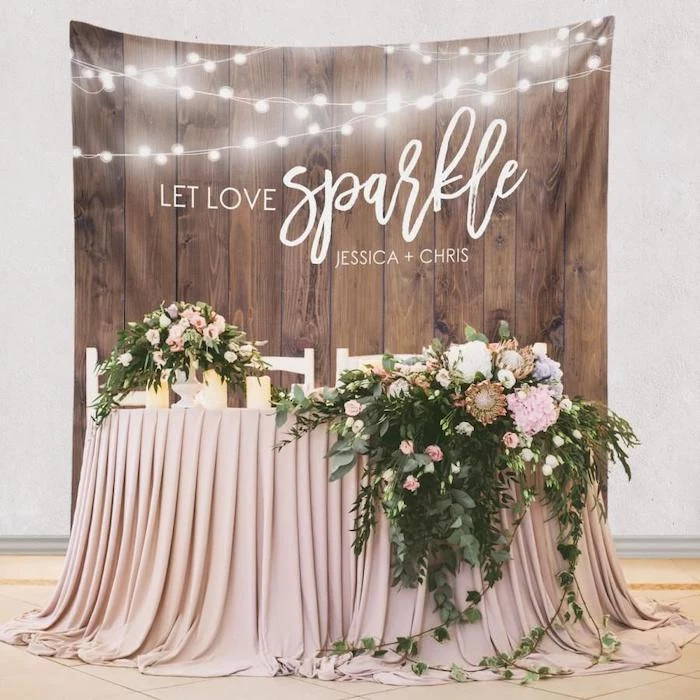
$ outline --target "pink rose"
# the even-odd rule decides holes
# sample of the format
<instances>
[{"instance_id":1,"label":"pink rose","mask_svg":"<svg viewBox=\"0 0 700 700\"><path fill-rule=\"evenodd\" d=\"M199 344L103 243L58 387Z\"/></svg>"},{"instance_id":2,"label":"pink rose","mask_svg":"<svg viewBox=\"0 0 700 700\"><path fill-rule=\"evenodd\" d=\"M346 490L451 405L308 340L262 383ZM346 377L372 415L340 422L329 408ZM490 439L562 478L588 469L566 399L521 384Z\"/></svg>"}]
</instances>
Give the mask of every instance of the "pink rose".
<instances>
[{"instance_id":1,"label":"pink rose","mask_svg":"<svg viewBox=\"0 0 700 700\"><path fill-rule=\"evenodd\" d=\"M210 324L203 329L203 338L210 340L215 340L219 338L220 333L219 329L214 326L215 325Z\"/></svg>"},{"instance_id":2,"label":"pink rose","mask_svg":"<svg viewBox=\"0 0 700 700\"><path fill-rule=\"evenodd\" d=\"M412 440L402 440L399 446L399 450L405 455L414 454L414 446Z\"/></svg>"},{"instance_id":3,"label":"pink rose","mask_svg":"<svg viewBox=\"0 0 700 700\"><path fill-rule=\"evenodd\" d=\"M182 336L175 338L168 338L166 341L172 352L177 352L184 350L184 342Z\"/></svg>"},{"instance_id":4,"label":"pink rose","mask_svg":"<svg viewBox=\"0 0 700 700\"><path fill-rule=\"evenodd\" d=\"M213 327L217 329L220 335L225 329L226 323L224 316L219 314L215 314L214 319L212 323Z\"/></svg>"},{"instance_id":5,"label":"pink rose","mask_svg":"<svg viewBox=\"0 0 700 700\"><path fill-rule=\"evenodd\" d=\"M420 486L420 483L417 478L410 474L405 480L403 484L403 488L411 492L417 491Z\"/></svg>"},{"instance_id":6,"label":"pink rose","mask_svg":"<svg viewBox=\"0 0 700 700\"><path fill-rule=\"evenodd\" d=\"M362 412L363 408L362 404L359 403L359 401L353 399L345 402L344 407L345 415L354 417L358 415Z\"/></svg>"},{"instance_id":7,"label":"pink rose","mask_svg":"<svg viewBox=\"0 0 700 700\"><path fill-rule=\"evenodd\" d=\"M427 454L433 462L437 462L442 460L444 456L441 448L437 445L429 445L425 450L425 454Z\"/></svg>"},{"instance_id":8,"label":"pink rose","mask_svg":"<svg viewBox=\"0 0 700 700\"><path fill-rule=\"evenodd\" d=\"M516 448L519 444L519 440L518 435L512 432L508 432L504 434L502 439L505 446L511 449Z\"/></svg>"},{"instance_id":9,"label":"pink rose","mask_svg":"<svg viewBox=\"0 0 700 700\"><path fill-rule=\"evenodd\" d=\"M207 324L205 319L199 314L194 313L190 316L188 320L190 321L191 325L199 331L203 331Z\"/></svg>"}]
</instances>

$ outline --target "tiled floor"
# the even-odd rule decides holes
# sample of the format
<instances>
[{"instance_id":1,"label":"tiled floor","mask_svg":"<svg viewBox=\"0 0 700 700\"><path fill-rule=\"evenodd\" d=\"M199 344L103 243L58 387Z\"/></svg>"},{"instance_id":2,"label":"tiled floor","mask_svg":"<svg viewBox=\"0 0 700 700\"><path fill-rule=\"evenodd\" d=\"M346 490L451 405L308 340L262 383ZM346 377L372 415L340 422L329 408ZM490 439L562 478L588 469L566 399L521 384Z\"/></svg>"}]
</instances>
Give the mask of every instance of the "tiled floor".
<instances>
[{"instance_id":1,"label":"tiled floor","mask_svg":"<svg viewBox=\"0 0 700 700\"><path fill-rule=\"evenodd\" d=\"M355 697L373 700L553 700L559 698L605 698L609 700L693 700L700 697L700 638L685 648L682 658L674 663L649 669L584 678L555 679L537 682L524 687L512 682L487 682L404 689L366 682L348 683L314 681L295 678L249 678L239 677L208 679L148 676L129 668L89 666L73 660L56 660L36 657L21 649L0 643L0 699L5 700L34 700L40 698L55 700L133 700L148 698L164 700L257 700L282 697L286 700L348 700ZM700 621L700 560L626 560L624 564L625 572L636 593L666 600L677 600L687 615ZM56 578L61 563L51 558L0 557L0 620L4 621L26 610L46 604L54 587L45 581ZM42 583L19 583L20 579ZM642 589L645 583L654 589Z\"/></svg>"}]
</instances>

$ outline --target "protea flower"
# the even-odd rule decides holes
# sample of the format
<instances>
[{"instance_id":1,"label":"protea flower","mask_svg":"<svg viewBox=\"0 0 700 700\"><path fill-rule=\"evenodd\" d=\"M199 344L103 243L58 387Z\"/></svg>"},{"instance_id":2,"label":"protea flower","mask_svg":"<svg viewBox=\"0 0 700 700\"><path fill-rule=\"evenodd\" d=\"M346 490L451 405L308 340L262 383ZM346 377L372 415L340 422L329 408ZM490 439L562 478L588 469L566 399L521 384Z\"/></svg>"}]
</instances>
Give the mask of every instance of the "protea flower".
<instances>
[{"instance_id":1,"label":"protea flower","mask_svg":"<svg viewBox=\"0 0 700 700\"><path fill-rule=\"evenodd\" d=\"M465 408L476 420L485 425L493 423L498 417L506 414L506 398L504 394L504 387L500 384L491 382L486 380L476 384L472 385L466 390L465 404Z\"/></svg>"}]
</instances>

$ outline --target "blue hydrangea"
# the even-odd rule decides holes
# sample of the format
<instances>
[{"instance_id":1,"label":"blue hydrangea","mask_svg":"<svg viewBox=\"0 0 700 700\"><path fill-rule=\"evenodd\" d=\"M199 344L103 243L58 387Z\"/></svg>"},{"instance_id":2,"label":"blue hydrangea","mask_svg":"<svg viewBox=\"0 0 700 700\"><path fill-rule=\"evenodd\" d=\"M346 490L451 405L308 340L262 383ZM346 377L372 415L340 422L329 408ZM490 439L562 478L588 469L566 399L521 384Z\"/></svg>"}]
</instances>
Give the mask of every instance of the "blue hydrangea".
<instances>
[{"instance_id":1,"label":"blue hydrangea","mask_svg":"<svg viewBox=\"0 0 700 700\"><path fill-rule=\"evenodd\" d=\"M560 363L545 355L536 357L535 366L533 372L533 378L538 381L544 381L559 382L562 378L563 374L561 368Z\"/></svg>"}]
</instances>

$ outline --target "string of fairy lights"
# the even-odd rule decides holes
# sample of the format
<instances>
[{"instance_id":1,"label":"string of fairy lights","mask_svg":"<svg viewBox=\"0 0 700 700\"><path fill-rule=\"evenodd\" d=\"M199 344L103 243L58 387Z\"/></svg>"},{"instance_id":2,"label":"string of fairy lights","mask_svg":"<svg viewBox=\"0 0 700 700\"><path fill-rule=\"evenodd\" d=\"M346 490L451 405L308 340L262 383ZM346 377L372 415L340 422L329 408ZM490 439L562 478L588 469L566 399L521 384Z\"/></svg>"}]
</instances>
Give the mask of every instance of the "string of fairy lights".
<instances>
[{"instance_id":1,"label":"string of fairy lights","mask_svg":"<svg viewBox=\"0 0 700 700\"><path fill-rule=\"evenodd\" d=\"M167 164L169 157L205 156L212 162L219 161L224 152L241 149L248 150L271 143L283 149L293 140L312 135L339 133L344 136L350 136L360 124L371 121L377 129L387 129L396 114L411 109L424 111L445 100L474 99L484 106L492 105L501 97L515 92L524 93L535 87L549 85L557 92L566 92L571 82L585 78L595 72L609 72L610 66L604 65L599 50L612 40L612 35L589 36L584 29L586 22L570 28L564 27L558 30L553 40L516 50L474 52L466 45L448 51L427 49L418 44L374 46L388 54L403 52L413 54L424 64L461 59L460 68L471 59L477 71L470 79L464 79L456 74L438 91L406 99L396 92L391 92L381 99L354 99L350 101L334 101L320 92L305 100L296 100L286 96L261 96L237 95L233 86L223 85L215 90L198 89L186 84L174 85L164 81L163 77L174 79L186 76L188 70L198 68L209 74L214 74L222 63L231 63L242 67L255 55L280 49L277 47L261 47L245 52L236 52L230 57L214 60L203 57L194 51L186 54L184 64L142 68L128 64L120 71L110 70L70 56L79 73L71 79L76 88L90 95L116 90L116 80L135 81L149 89L176 92L180 99L191 100L199 96L213 97L248 106L261 116L267 113L276 105L290 106L300 128L291 133L258 140L254 135L245 136L239 143L230 143L214 148L185 148L181 143L173 143L169 151L155 150L147 144L140 145L135 152L116 153L106 150L87 154L77 144L73 148L74 158L96 159L109 163L115 158L152 158L160 165ZM520 77L511 86L488 89L489 77L506 67L526 61L535 64L548 58L558 58L572 45L590 49L584 69L549 79L536 80ZM333 114L349 112L341 122L322 127L317 118L317 110L335 108ZM604 20L596 19L588 23L594 28L599 27Z\"/></svg>"}]
</instances>

